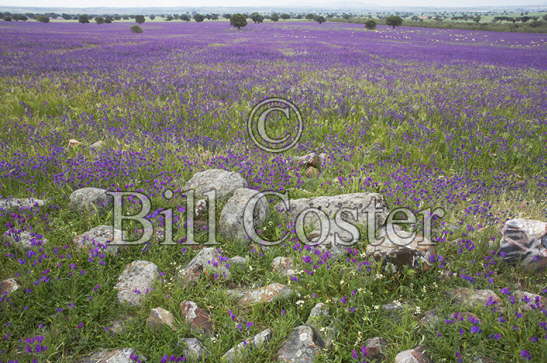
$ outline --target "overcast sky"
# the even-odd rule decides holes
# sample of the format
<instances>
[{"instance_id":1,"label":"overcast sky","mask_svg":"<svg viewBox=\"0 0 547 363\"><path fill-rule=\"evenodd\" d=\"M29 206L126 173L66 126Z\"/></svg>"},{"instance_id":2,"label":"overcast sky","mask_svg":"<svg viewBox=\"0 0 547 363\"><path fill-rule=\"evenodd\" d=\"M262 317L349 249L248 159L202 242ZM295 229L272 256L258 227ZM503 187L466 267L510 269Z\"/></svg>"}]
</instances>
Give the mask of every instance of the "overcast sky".
<instances>
[{"instance_id":1,"label":"overcast sky","mask_svg":"<svg viewBox=\"0 0 547 363\"><path fill-rule=\"evenodd\" d=\"M178 0L69 0L0 0L0 6L4 6L21 7L25 6L36 7L198 7L202 6L209 7L213 6L256 7L339 7L366 7L366 5L373 5L386 7L417 6L451 7L462 6L505 6L536 5L547 6L547 0L449 0L369 0L358 1L338 0L302 0L298 1L282 0L189 0L182 1Z\"/></svg>"}]
</instances>

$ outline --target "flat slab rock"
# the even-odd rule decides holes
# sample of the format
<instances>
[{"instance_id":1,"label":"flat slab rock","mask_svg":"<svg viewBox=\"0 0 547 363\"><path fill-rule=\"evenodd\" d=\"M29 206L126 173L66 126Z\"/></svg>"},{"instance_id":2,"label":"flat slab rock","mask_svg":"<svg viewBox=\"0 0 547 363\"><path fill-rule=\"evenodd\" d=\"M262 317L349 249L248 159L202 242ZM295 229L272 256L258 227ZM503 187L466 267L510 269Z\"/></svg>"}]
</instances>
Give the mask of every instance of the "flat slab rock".
<instances>
[{"instance_id":1,"label":"flat slab rock","mask_svg":"<svg viewBox=\"0 0 547 363\"><path fill-rule=\"evenodd\" d=\"M74 191L69 197L70 201L69 204L72 209L81 212L95 213L104 211L112 208L113 204L113 197L107 194L107 190L99 188L90 187L86 187Z\"/></svg>"},{"instance_id":2,"label":"flat slab rock","mask_svg":"<svg viewBox=\"0 0 547 363\"><path fill-rule=\"evenodd\" d=\"M500 297L491 290L486 289L482 290L466 288L456 288L448 290L448 295L453 299L455 303L470 307L484 307L492 305L493 306L500 306L501 302Z\"/></svg>"},{"instance_id":3,"label":"flat slab rock","mask_svg":"<svg viewBox=\"0 0 547 363\"><path fill-rule=\"evenodd\" d=\"M429 264L429 256L434 253L433 245L430 241L423 237L416 236L415 238L411 239L407 237L409 232L404 231L397 225L391 225L393 228L388 232L388 227L384 226L378 230L375 243L369 243L366 248L366 255L378 259L384 259L397 267L408 266L417 267L421 264Z\"/></svg>"},{"instance_id":4,"label":"flat slab rock","mask_svg":"<svg viewBox=\"0 0 547 363\"><path fill-rule=\"evenodd\" d=\"M226 362L237 362L240 355L247 351L261 347L263 345L271 339L272 333L271 329L266 329L253 337L242 342L235 346L229 350L222 356L221 361Z\"/></svg>"},{"instance_id":5,"label":"flat slab rock","mask_svg":"<svg viewBox=\"0 0 547 363\"><path fill-rule=\"evenodd\" d=\"M221 211L218 227L219 233L226 238L235 241L250 243L252 240L249 235L263 225L269 213L269 204L266 198L258 199L252 210L249 204L252 198L256 198L258 191L246 188L238 188L228 200ZM245 228L248 226L249 231Z\"/></svg>"},{"instance_id":6,"label":"flat slab rock","mask_svg":"<svg viewBox=\"0 0 547 363\"><path fill-rule=\"evenodd\" d=\"M296 272L294 268L294 261L292 257L285 257L279 256L274 258L271 265L273 271L280 274L284 276L291 276L296 275Z\"/></svg>"},{"instance_id":7,"label":"flat slab rock","mask_svg":"<svg viewBox=\"0 0 547 363\"><path fill-rule=\"evenodd\" d=\"M316 357L320 352L324 345L320 338L311 326L304 325L294 328L276 355L279 362L290 363L313 363Z\"/></svg>"},{"instance_id":8,"label":"flat slab rock","mask_svg":"<svg viewBox=\"0 0 547 363\"><path fill-rule=\"evenodd\" d=\"M146 261L139 260L128 264L118 279L118 282L113 289L119 290L117 295L119 302L135 306L142 304L145 296L152 288L154 283L159 276L158 267L153 263Z\"/></svg>"},{"instance_id":9,"label":"flat slab rock","mask_svg":"<svg viewBox=\"0 0 547 363\"><path fill-rule=\"evenodd\" d=\"M135 363L135 357L137 357L142 361L146 360L144 358L137 355L134 349L130 348L121 348L123 349L106 350L102 350L91 355L81 360L80 359L80 363Z\"/></svg>"},{"instance_id":10,"label":"flat slab rock","mask_svg":"<svg viewBox=\"0 0 547 363\"><path fill-rule=\"evenodd\" d=\"M19 210L35 208L39 207L43 207L46 203L46 201L38 199L30 198L8 198L6 199L0 199L0 210Z\"/></svg>"},{"instance_id":11,"label":"flat slab rock","mask_svg":"<svg viewBox=\"0 0 547 363\"><path fill-rule=\"evenodd\" d=\"M524 267L524 269L531 272L542 271L547 268L547 223L539 220L521 219L513 219L507 221L502 228L502 237L499 252L505 261L509 263L517 263Z\"/></svg>"},{"instance_id":12,"label":"flat slab rock","mask_svg":"<svg viewBox=\"0 0 547 363\"><path fill-rule=\"evenodd\" d=\"M114 229L112 226L102 225L93 228L90 230L74 238L73 241L80 248L105 250L103 251L114 255L118 253L118 246L112 245L111 244L114 240ZM118 232L121 236L121 231L118 230Z\"/></svg>"},{"instance_id":13,"label":"flat slab rock","mask_svg":"<svg viewBox=\"0 0 547 363\"><path fill-rule=\"evenodd\" d=\"M343 219L349 221L353 224L367 226L367 212L375 215L375 221L377 227L384 224L388 214L387 206L383 196L377 193L353 193L333 196L323 196L319 197L298 199L290 201L290 206L287 212L283 203L279 202L275 207L276 211L282 214L288 214L290 223L295 223L299 215L304 211L313 208L318 209L325 213L330 219L330 225L327 236L321 244L322 247L330 248L332 253L336 255L344 253L345 249L351 247L352 239L353 236L347 231L341 228L334 222L336 213L343 209L357 210L357 220L353 219L349 213L342 213ZM310 212L304 220L304 226L312 231L306 235L313 244L319 242L320 235L320 222L316 215ZM345 244L335 242L334 234L338 234ZM328 228L324 226L324 232Z\"/></svg>"},{"instance_id":14,"label":"flat slab rock","mask_svg":"<svg viewBox=\"0 0 547 363\"><path fill-rule=\"evenodd\" d=\"M426 356L422 347L417 347L412 349L400 352L396 356L394 362L397 363L431 363L432 361Z\"/></svg>"},{"instance_id":15,"label":"flat slab rock","mask_svg":"<svg viewBox=\"0 0 547 363\"><path fill-rule=\"evenodd\" d=\"M202 198L204 194L212 190L216 190L216 197L219 199L224 199L229 197L233 192L239 188L243 188L247 187L247 182L239 173L218 169L210 169L205 171L194 174L190 180L185 183L184 190L194 190L195 194L195 198Z\"/></svg>"},{"instance_id":16,"label":"flat slab rock","mask_svg":"<svg viewBox=\"0 0 547 363\"><path fill-rule=\"evenodd\" d=\"M272 283L272 284L262 287L254 289L243 289L227 290L227 294L231 296L239 299L238 304L242 306L250 306L262 303L270 303L270 302L286 298L292 295L293 291L285 285L277 283Z\"/></svg>"},{"instance_id":17,"label":"flat slab rock","mask_svg":"<svg viewBox=\"0 0 547 363\"><path fill-rule=\"evenodd\" d=\"M202 274L209 275L216 275L226 280L231 279L231 273L226 263L230 263L228 258L222 255L222 250L218 248L202 248L185 267L179 269L178 276L183 285L188 285L198 280Z\"/></svg>"},{"instance_id":18,"label":"flat slab rock","mask_svg":"<svg viewBox=\"0 0 547 363\"><path fill-rule=\"evenodd\" d=\"M13 245L26 249L30 249L34 247L38 247L45 244L49 241L40 234L24 231L7 230L3 235L3 239Z\"/></svg>"},{"instance_id":19,"label":"flat slab rock","mask_svg":"<svg viewBox=\"0 0 547 363\"><path fill-rule=\"evenodd\" d=\"M191 301L183 301L180 305L181 314L192 329L201 333L210 334L213 330L213 324L207 311L199 307L195 302Z\"/></svg>"}]
</instances>

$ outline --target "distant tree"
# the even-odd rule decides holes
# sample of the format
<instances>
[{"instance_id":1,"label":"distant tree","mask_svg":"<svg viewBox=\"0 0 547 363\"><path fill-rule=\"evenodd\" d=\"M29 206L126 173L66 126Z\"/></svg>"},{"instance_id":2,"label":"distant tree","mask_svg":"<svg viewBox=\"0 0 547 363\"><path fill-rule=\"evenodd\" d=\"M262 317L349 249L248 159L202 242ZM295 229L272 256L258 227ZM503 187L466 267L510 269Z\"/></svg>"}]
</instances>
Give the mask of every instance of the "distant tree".
<instances>
[{"instance_id":1,"label":"distant tree","mask_svg":"<svg viewBox=\"0 0 547 363\"><path fill-rule=\"evenodd\" d=\"M193 17L193 19L197 22L203 22L205 20L205 16L204 16L200 14L195 14Z\"/></svg>"},{"instance_id":2,"label":"distant tree","mask_svg":"<svg viewBox=\"0 0 547 363\"><path fill-rule=\"evenodd\" d=\"M350 14L344 13L342 16L343 19L348 20L353 16Z\"/></svg>"},{"instance_id":3,"label":"distant tree","mask_svg":"<svg viewBox=\"0 0 547 363\"><path fill-rule=\"evenodd\" d=\"M105 23L105 19L104 18L99 16L100 17L96 17L95 20L95 22L98 24L103 24Z\"/></svg>"},{"instance_id":4,"label":"distant tree","mask_svg":"<svg viewBox=\"0 0 547 363\"><path fill-rule=\"evenodd\" d=\"M272 15L271 13L270 19L274 22L280 21L279 20L280 18L278 14L274 13Z\"/></svg>"},{"instance_id":5,"label":"distant tree","mask_svg":"<svg viewBox=\"0 0 547 363\"><path fill-rule=\"evenodd\" d=\"M136 18L135 19L136 23L141 24L143 24L145 21L145 17L142 15L138 15L134 17Z\"/></svg>"},{"instance_id":6,"label":"distant tree","mask_svg":"<svg viewBox=\"0 0 547 363\"><path fill-rule=\"evenodd\" d=\"M401 26L403 22L403 19L399 16L394 15L386 17L385 22L386 20L386 25L391 26L394 30L397 26Z\"/></svg>"},{"instance_id":7,"label":"distant tree","mask_svg":"<svg viewBox=\"0 0 547 363\"><path fill-rule=\"evenodd\" d=\"M262 23L264 20L264 16L256 12L250 15L250 19L255 23Z\"/></svg>"},{"instance_id":8,"label":"distant tree","mask_svg":"<svg viewBox=\"0 0 547 363\"><path fill-rule=\"evenodd\" d=\"M9 22L13 21L12 20L12 19L9 15L5 15L7 16L4 16L3 20Z\"/></svg>"},{"instance_id":9,"label":"distant tree","mask_svg":"<svg viewBox=\"0 0 547 363\"><path fill-rule=\"evenodd\" d=\"M546 15L542 15L544 16L542 17L544 21L547 21L547 14L544 14Z\"/></svg>"},{"instance_id":10,"label":"distant tree","mask_svg":"<svg viewBox=\"0 0 547 363\"><path fill-rule=\"evenodd\" d=\"M218 14L214 14L214 13L210 15L210 19L213 20L217 20L219 19L219 15Z\"/></svg>"},{"instance_id":11,"label":"distant tree","mask_svg":"<svg viewBox=\"0 0 547 363\"><path fill-rule=\"evenodd\" d=\"M83 24L84 23L89 23L89 17L86 15L80 15L78 19L78 22Z\"/></svg>"},{"instance_id":12,"label":"distant tree","mask_svg":"<svg viewBox=\"0 0 547 363\"><path fill-rule=\"evenodd\" d=\"M480 22L481 18L481 16L477 16L473 18L473 21L478 24Z\"/></svg>"},{"instance_id":13,"label":"distant tree","mask_svg":"<svg viewBox=\"0 0 547 363\"><path fill-rule=\"evenodd\" d=\"M325 21L326 23L326 18L323 16L317 16L313 19L320 24L324 23Z\"/></svg>"},{"instance_id":14,"label":"distant tree","mask_svg":"<svg viewBox=\"0 0 547 363\"><path fill-rule=\"evenodd\" d=\"M110 16L106 16L105 19L105 23L108 24L112 23L113 22L113 18Z\"/></svg>"},{"instance_id":15,"label":"distant tree","mask_svg":"<svg viewBox=\"0 0 547 363\"><path fill-rule=\"evenodd\" d=\"M44 23L48 23L50 22L50 18L49 17L44 15L41 15L36 18L36 20L39 22Z\"/></svg>"},{"instance_id":16,"label":"distant tree","mask_svg":"<svg viewBox=\"0 0 547 363\"><path fill-rule=\"evenodd\" d=\"M246 16L245 16L241 14L233 14L230 19L230 24L235 27L239 29L246 26L247 24Z\"/></svg>"},{"instance_id":17,"label":"distant tree","mask_svg":"<svg viewBox=\"0 0 547 363\"><path fill-rule=\"evenodd\" d=\"M285 13L284 13L280 15L280 18L285 20L290 19L291 16L289 14Z\"/></svg>"},{"instance_id":18,"label":"distant tree","mask_svg":"<svg viewBox=\"0 0 547 363\"><path fill-rule=\"evenodd\" d=\"M156 16L154 15L150 15L149 18L150 20L154 20Z\"/></svg>"},{"instance_id":19,"label":"distant tree","mask_svg":"<svg viewBox=\"0 0 547 363\"><path fill-rule=\"evenodd\" d=\"M181 14L180 16L180 20L185 21L190 21L191 19L189 15L187 14Z\"/></svg>"},{"instance_id":20,"label":"distant tree","mask_svg":"<svg viewBox=\"0 0 547 363\"><path fill-rule=\"evenodd\" d=\"M315 18L315 14L310 13L306 15L305 18L309 20L313 20Z\"/></svg>"},{"instance_id":21,"label":"distant tree","mask_svg":"<svg viewBox=\"0 0 547 363\"><path fill-rule=\"evenodd\" d=\"M301 19L305 16L301 14L298 14L293 16L295 17L293 18L297 19Z\"/></svg>"},{"instance_id":22,"label":"distant tree","mask_svg":"<svg viewBox=\"0 0 547 363\"><path fill-rule=\"evenodd\" d=\"M223 14L222 17L228 20L230 19L231 15L232 14Z\"/></svg>"},{"instance_id":23,"label":"distant tree","mask_svg":"<svg viewBox=\"0 0 547 363\"><path fill-rule=\"evenodd\" d=\"M130 27L130 30L134 33L143 33L143 29L138 25L134 25Z\"/></svg>"},{"instance_id":24,"label":"distant tree","mask_svg":"<svg viewBox=\"0 0 547 363\"><path fill-rule=\"evenodd\" d=\"M374 20L370 19L365 22L365 28L369 30L374 30L376 28L377 24Z\"/></svg>"}]
</instances>

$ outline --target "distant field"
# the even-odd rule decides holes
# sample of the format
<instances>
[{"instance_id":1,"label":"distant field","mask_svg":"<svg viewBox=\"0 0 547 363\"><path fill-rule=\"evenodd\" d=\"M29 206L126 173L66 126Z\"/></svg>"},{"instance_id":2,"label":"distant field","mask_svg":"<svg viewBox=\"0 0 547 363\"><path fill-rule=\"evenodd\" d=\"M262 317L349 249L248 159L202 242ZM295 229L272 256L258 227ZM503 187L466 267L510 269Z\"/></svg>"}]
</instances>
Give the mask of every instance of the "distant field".
<instances>
[{"instance_id":1,"label":"distant field","mask_svg":"<svg viewBox=\"0 0 547 363\"><path fill-rule=\"evenodd\" d=\"M503 262L495 252L503 223L509 218L520 217L545 220L545 122L547 114L547 35L383 26L367 32L361 24L300 22L250 24L239 31L224 21L197 23L146 21L143 34L133 34L125 21L102 25L55 22L0 23L0 197L35 197L49 200L45 208L14 212L0 211L0 230L30 230L48 239L47 244L23 251L7 243L0 244L0 281L14 276L22 288L0 299L0 361L73 362L97 350L130 347L153 363L168 355L183 356L182 337L198 337L210 355L203 362L217 362L229 348L269 327L273 338L261 348L250 351L236 362L272 362L292 328L305 323L314 304L324 302L330 311L329 323L335 332L334 342L318 352L316 362L360 362L368 358L360 351L366 339L380 335L388 341L383 354L390 363L399 352L422 344L434 362L471 361L487 357L499 362L547 361L547 342L544 307L521 310L508 291L521 290L545 295L546 274L533 275ZM433 242L439 244L427 268L389 271L365 254L366 237L339 259L324 251L300 244L292 237L284 245L262 249L220 238L224 257L248 256L248 265L231 265L232 281L203 275L196 286L186 287L177 279L176 269L187 264L198 251L183 245L185 208L179 208L174 238L182 244L171 246L150 245L129 249L116 256L76 249L72 238L96 226L112 224L112 215L85 215L68 209L69 193L81 187L145 191L152 199L151 219L162 222L161 208L185 206L181 193L167 203L161 194L167 189L179 192L194 173L214 168L239 172L254 190L288 191L292 199L360 192L381 192L389 208L406 207L414 211L441 206L447 214L434 224ZM254 145L247 134L247 118L253 106L268 97L282 97L296 104L304 117L304 132L297 146L284 154L269 154ZM118 303L114 286L125 265L138 259L157 264L162 276L141 307L128 307ZM285 300L243 308L225 293L227 288L264 286L273 282L284 283L297 293ZM208 311L214 326L210 336L192 331L182 320L179 303L191 299ZM445 296L448 288L492 289L501 300L472 307L457 306ZM175 329L150 330L145 323L151 308L162 307L175 314ZM293 158L313 151L327 154L323 167L312 174L291 162ZM296 275L293 279L272 271L271 264L276 255L294 258ZM261 232L272 238L280 237L286 226L274 211ZM132 316L122 332L112 333L113 321ZM435 310L437 323L423 323L424 313ZM396 301L395 313L380 307ZM104 141L101 150L88 147L98 141ZM206 240L207 230L199 230L199 240ZM36 336L46 348L36 349Z\"/></svg>"}]
</instances>

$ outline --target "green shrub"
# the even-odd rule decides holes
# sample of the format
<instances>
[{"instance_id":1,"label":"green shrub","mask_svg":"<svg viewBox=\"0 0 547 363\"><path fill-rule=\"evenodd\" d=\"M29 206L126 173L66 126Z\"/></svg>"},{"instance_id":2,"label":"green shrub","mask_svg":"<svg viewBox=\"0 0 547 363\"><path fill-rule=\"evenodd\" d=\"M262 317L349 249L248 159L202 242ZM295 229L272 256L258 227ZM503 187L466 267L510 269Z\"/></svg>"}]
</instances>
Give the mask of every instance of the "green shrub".
<instances>
[{"instance_id":1,"label":"green shrub","mask_svg":"<svg viewBox=\"0 0 547 363\"><path fill-rule=\"evenodd\" d=\"M374 30L378 24L372 19L365 22L365 28L369 30Z\"/></svg>"},{"instance_id":2,"label":"green shrub","mask_svg":"<svg viewBox=\"0 0 547 363\"><path fill-rule=\"evenodd\" d=\"M402 25L403 21L403 20L401 17L397 16L390 16L386 18L386 25L391 26L395 29L395 27L400 26Z\"/></svg>"},{"instance_id":3,"label":"green shrub","mask_svg":"<svg viewBox=\"0 0 547 363\"><path fill-rule=\"evenodd\" d=\"M139 26L137 25L133 25L135 26L131 26L130 30L134 33L143 33L143 29Z\"/></svg>"},{"instance_id":4,"label":"green shrub","mask_svg":"<svg viewBox=\"0 0 547 363\"><path fill-rule=\"evenodd\" d=\"M145 22L145 17L142 15L139 15L135 16L135 19L136 23L141 24Z\"/></svg>"},{"instance_id":5,"label":"green shrub","mask_svg":"<svg viewBox=\"0 0 547 363\"><path fill-rule=\"evenodd\" d=\"M96 17L95 20L96 23L99 24L103 24L105 23L105 19L102 17Z\"/></svg>"},{"instance_id":6,"label":"green shrub","mask_svg":"<svg viewBox=\"0 0 547 363\"><path fill-rule=\"evenodd\" d=\"M241 14L233 14L230 19L230 24L235 27L239 29L246 26L247 25L247 21L245 16Z\"/></svg>"},{"instance_id":7,"label":"green shrub","mask_svg":"<svg viewBox=\"0 0 547 363\"><path fill-rule=\"evenodd\" d=\"M35 19L38 21L44 23L48 23L50 22L50 18L47 16L45 16L41 15L43 16L39 16Z\"/></svg>"}]
</instances>

